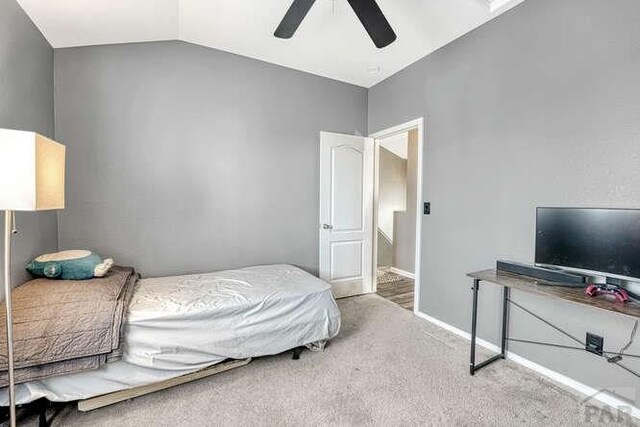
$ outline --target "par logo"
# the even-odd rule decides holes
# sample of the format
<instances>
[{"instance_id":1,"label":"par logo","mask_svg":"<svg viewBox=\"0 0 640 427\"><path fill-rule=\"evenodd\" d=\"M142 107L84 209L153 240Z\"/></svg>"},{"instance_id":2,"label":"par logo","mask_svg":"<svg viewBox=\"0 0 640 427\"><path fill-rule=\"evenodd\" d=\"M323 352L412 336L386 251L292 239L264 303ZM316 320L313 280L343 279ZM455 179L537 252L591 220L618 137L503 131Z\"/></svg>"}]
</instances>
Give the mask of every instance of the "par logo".
<instances>
[{"instance_id":1,"label":"par logo","mask_svg":"<svg viewBox=\"0 0 640 427\"><path fill-rule=\"evenodd\" d=\"M617 401L621 399L613 392L607 389L601 389L580 402L584 409L584 419L585 423L609 424L615 424L632 425L633 421L632 415L633 407L632 403L613 406L609 406L603 403L599 402L600 398L607 396L616 396ZM634 388L628 391L635 392Z\"/></svg>"}]
</instances>

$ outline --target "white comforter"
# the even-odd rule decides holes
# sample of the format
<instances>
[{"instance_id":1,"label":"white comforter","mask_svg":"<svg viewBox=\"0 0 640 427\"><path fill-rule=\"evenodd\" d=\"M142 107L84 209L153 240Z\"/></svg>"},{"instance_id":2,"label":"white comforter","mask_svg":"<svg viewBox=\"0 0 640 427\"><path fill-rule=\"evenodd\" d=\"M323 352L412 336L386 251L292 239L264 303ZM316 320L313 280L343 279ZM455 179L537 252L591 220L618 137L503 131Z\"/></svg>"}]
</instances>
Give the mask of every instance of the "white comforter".
<instances>
[{"instance_id":1,"label":"white comforter","mask_svg":"<svg viewBox=\"0 0 640 427\"><path fill-rule=\"evenodd\" d=\"M270 265L205 274L140 280L136 286L126 321L123 361L108 364L98 370L21 384L16 387L18 404L44 397L52 401L69 401L82 399L163 380L201 369L229 358L244 358L276 354L296 347L324 341L336 336L340 328L340 313L328 284L295 267L288 265ZM1 391L0 404L7 405L7 391Z\"/></svg>"}]
</instances>

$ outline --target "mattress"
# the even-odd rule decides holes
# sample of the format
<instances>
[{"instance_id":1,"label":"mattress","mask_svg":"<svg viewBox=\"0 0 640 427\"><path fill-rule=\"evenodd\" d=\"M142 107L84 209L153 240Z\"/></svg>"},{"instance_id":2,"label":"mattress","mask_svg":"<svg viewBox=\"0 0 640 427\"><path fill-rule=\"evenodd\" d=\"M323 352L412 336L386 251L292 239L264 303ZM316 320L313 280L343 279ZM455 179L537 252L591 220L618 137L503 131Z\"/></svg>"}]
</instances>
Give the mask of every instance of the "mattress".
<instances>
[{"instance_id":1,"label":"mattress","mask_svg":"<svg viewBox=\"0 0 640 427\"><path fill-rule=\"evenodd\" d=\"M126 319L122 361L107 364L97 370L30 382L16 386L17 403L25 403L44 397L52 401L74 401L164 380L202 369L230 358L237 359L277 354L296 347L324 342L338 335L341 322L340 313L328 284L296 267L289 265L269 265L204 274L146 279L140 280L135 288ZM7 393L4 389L0 394L0 405L8 405Z\"/></svg>"}]
</instances>

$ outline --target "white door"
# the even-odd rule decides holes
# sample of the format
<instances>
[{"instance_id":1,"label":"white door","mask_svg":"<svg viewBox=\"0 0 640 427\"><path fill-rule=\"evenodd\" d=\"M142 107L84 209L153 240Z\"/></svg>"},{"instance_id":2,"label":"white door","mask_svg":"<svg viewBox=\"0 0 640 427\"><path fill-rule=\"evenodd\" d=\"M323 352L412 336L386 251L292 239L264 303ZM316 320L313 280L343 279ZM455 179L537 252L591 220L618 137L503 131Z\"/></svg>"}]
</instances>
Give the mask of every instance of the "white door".
<instances>
[{"instance_id":1,"label":"white door","mask_svg":"<svg viewBox=\"0 0 640 427\"><path fill-rule=\"evenodd\" d=\"M369 138L331 133L321 132L320 141L320 277L332 285L334 294L338 298L372 291L373 287L372 276L373 204L374 140Z\"/></svg>"}]
</instances>

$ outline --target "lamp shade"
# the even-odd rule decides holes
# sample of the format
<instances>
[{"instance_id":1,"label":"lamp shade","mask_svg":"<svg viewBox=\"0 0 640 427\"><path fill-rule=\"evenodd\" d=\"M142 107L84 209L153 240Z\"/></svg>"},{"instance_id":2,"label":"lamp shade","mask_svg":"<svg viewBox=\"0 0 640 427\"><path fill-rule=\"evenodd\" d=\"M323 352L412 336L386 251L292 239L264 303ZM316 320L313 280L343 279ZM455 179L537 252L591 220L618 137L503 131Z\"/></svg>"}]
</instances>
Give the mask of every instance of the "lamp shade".
<instances>
[{"instance_id":1,"label":"lamp shade","mask_svg":"<svg viewBox=\"0 0 640 427\"><path fill-rule=\"evenodd\" d=\"M34 132L0 129L0 210L31 211L64 209L65 183L65 146Z\"/></svg>"}]
</instances>

